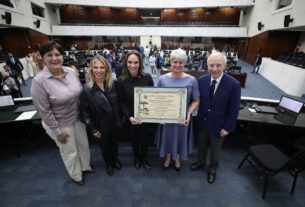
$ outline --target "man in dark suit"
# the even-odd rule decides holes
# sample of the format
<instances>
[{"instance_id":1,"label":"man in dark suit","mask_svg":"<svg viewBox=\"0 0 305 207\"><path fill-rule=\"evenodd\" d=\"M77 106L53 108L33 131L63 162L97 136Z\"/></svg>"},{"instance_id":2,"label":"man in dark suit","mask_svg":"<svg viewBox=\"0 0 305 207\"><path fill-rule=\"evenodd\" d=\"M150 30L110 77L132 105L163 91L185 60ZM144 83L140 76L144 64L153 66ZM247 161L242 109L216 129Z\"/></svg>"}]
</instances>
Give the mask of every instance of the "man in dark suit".
<instances>
[{"instance_id":1,"label":"man in dark suit","mask_svg":"<svg viewBox=\"0 0 305 207\"><path fill-rule=\"evenodd\" d=\"M22 80L24 86L25 85L26 85L22 72L22 71L24 68L22 64L19 60L20 59L15 58L12 53L8 53L8 59L6 61L6 65L10 66L10 67L12 71L16 71Z\"/></svg>"},{"instance_id":2,"label":"man in dark suit","mask_svg":"<svg viewBox=\"0 0 305 207\"><path fill-rule=\"evenodd\" d=\"M240 83L236 80L223 72L227 66L226 61L226 57L221 53L213 53L208 58L207 62L209 74L200 77L198 81L200 93L200 103L197 115L198 121L198 128L197 145L198 151L196 163L191 164L190 169L195 170L199 169L205 166L206 160L207 149L210 148L211 154L208 169L208 174L207 179L209 183L214 183L216 176L216 171L218 167L218 163L221 147L226 136L234 130L235 123L237 119L240 105L241 90Z\"/></svg>"},{"instance_id":3,"label":"man in dark suit","mask_svg":"<svg viewBox=\"0 0 305 207\"><path fill-rule=\"evenodd\" d=\"M257 68L256 74L258 74L258 72L260 68L260 66L262 62L262 58L261 53L258 53L257 56L256 60L255 65L252 72L250 73L254 73L256 68Z\"/></svg>"}]
</instances>

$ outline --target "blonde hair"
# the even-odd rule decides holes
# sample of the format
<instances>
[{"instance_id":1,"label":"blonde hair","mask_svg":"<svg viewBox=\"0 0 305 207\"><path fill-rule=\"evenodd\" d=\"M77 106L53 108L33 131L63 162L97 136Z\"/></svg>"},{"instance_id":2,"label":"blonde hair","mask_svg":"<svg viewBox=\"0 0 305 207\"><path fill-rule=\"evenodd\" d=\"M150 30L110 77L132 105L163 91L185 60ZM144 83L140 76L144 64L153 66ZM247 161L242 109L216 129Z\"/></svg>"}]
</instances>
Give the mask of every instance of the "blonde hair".
<instances>
[{"instance_id":1,"label":"blonde hair","mask_svg":"<svg viewBox=\"0 0 305 207\"><path fill-rule=\"evenodd\" d=\"M95 77L93 73L93 69L95 64L97 61L101 62L104 66L106 71L105 75L105 79L107 87L110 89L111 89L113 84L112 73L111 69L108 62L104 57L100 55L95 55L91 60L89 66L89 80L90 78L89 84L89 88L93 88L92 87L96 81Z\"/></svg>"}]
</instances>

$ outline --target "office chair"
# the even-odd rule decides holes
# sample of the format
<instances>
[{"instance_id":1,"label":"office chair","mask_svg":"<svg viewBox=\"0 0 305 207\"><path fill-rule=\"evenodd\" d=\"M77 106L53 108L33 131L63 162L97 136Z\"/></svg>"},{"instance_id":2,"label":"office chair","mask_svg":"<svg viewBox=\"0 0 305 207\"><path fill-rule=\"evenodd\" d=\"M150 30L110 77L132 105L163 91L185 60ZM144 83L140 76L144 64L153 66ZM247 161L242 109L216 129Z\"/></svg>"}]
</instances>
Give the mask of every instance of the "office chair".
<instances>
[{"instance_id":1,"label":"office chair","mask_svg":"<svg viewBox=\"0 0 305 207\"><path fill-rule=\"evenodd\" d=\"M305 149L299 152L291 158L287 156L274 146L269 144L264 144L260 145L254 145L250 147L248 152L244 158L239 165L238 168L239 170L243 164L247 160L250 165L257 169L260 175L264 181L264 186L262 195L262 199L265 199L267 186L268 184L269 176L275 176L280 172L287 171L294 178L290 194L293 195L297 180L298 173L305 169Z\"/></svg>"}]
</instances>

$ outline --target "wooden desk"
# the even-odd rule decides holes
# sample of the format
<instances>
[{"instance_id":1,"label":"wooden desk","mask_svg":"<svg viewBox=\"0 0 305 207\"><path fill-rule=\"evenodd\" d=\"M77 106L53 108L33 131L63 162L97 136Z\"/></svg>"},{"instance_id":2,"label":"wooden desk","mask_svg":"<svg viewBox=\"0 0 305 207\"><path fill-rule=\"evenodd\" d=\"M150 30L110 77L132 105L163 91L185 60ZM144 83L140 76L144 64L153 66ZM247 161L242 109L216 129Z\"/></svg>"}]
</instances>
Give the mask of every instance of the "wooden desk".
<instances>
[{"instance_id":1,"label":"wooden desk","mask_svg":"<svg viewBox=\"0 0 305 207\"><path fill-rule=\"evenodd\" d=\"M9 109L4 111L0 111L0 130L2 137L1 135L2 139L6 135L9 139L13 141L16 151L17 155L20 159L21 155L20 154L20 149L21 141L27 134L27 132L30 132L34 125L33 121L39 121L40 123L40 118L37 112L31 119L23 120L14 120L22 113L14 113L14 110L26 103L22 102L24 103L19 103L14 106L10 107L9 108Z\"/></svg>"}]
</instances>

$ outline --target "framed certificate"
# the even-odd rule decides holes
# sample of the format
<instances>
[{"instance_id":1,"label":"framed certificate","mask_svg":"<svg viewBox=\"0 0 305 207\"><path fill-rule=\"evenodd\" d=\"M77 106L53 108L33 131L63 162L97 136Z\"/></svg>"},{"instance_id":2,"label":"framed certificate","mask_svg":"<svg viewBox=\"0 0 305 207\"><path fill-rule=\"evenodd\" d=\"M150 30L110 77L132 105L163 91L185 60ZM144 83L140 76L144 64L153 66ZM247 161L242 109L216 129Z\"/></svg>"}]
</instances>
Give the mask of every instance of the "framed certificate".
<instances>
[{"instance_id":1,"label":"framed certificate","mask_svg":"<svg viewBox=\"0 0 305 207\"><path fill-rule=\"evenodd\" d=\"M135 119L142 122L155 123L185 123L187 118L188 88L180 87L134 87L134 115Z\"/></svg>"}]
</instances>

